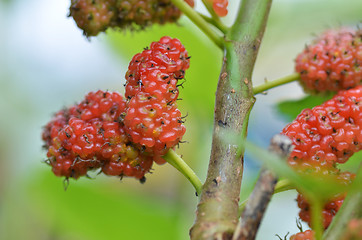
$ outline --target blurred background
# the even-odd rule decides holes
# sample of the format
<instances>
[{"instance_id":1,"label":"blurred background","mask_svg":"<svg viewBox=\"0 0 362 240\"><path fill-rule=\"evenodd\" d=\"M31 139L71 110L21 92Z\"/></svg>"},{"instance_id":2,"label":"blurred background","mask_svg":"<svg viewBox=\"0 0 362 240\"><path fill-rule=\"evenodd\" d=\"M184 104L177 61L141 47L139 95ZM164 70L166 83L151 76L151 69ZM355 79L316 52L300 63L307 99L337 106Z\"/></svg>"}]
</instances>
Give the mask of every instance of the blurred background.
<instances>
[{"instance_id":1,"label":"blurred background","mask_svg":"<svg viewBox=\"0 0 362 240\"><path fill-rule=\"evenodd\" d=\"M213 45L186 17L182 17L178 25L153 26L145 32L109 32L87 40L76 26L73 20L67 17L70 0L0 0L0 240L35 239L39 240L162 239L188 240L188 232L194 220L197 201L194 190L184 177L169 165L154 166L154 174L147 174L147 182L142 185L134 179L120 179L93 174L95 179L82 178L76 181L71 180L67 191L63 187L63 179L55 177L48 166L41 162L46 158L41 139L42 128L57 110L81 100L86 92L100 89L123 92L124 75L131 57L154 41L165 35L179 38L191 56L191 66L186 75L186 83L180 93L179 107L184 114L188 113L186 125L187 132L184 138L188 143L183 144L176 150L204 181L210 152L215 90L220 69L222 52ZM347 25L356 27L362 21L362 0L306 0L300 1L274 0L266 32L254 72L254 85L291 74L294 68L294 58L316 34L328 28ZM282 101L301 99L305 94L296 82L270 91L265 95L259 95L251 117L248 139L267 148L271 136L280 131L291 118L289 114L281 114L276 105ZM257 238L262 239L278 239L275 234L283 235L298 232L295 222L298 211L295 200L296 191L289 191L275 196L268 210ZM245 170L242 191L242 198L248 195L257 175L259 163L247 154L245 161ZM230 1L230 15L224 19L226 24L231 24L239 1ZM205 12L200 1L196 1L198 10Z\"/></svg>"}]
</instances>

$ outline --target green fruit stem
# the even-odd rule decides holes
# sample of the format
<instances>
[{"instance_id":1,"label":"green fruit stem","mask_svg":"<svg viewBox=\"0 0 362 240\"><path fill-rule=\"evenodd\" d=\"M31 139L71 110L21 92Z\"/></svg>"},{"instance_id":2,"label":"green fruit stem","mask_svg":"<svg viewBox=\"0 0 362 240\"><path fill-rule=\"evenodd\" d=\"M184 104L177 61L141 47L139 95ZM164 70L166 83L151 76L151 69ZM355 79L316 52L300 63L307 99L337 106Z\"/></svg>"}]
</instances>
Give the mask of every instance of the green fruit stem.
<instances>
[{"instance_id":1,"label":"green fruit stem","mask_svg":"<svg viewBox=\"0 0 362 240\"><path fill-rule=\"evenodd\" d=\"M180 172L187 178L194 187L198 196L201 192L202 183L198 177L186 162L178 155L176 153L174 150L170 149L163 157L163 158Z\"/></svg>"},{"instance_id":2,"label":"green fruit stem","mask_svg":"<svg viewBox=\"0 0 362 240\"><path fill-rule=\"evenodd\" d=\"M203 3L205 7L211 16L211 19L212 17L214 23L217 23L214 25L223 25L223 24L220 19L218 15L215 12L212 6L211 0L202 0ZM219 28L219 29L225 33L227 32L225 31L223 31L223 27Z\"/></svg>"},{"instance_id":3,"label":"green fruit stem","mask_svg":"<svg viewBox=\"0 0 362 240\"><path fill-rule=\"evenodd\" d=\"M263 84L253 88L253 91L255 95L261 93L265 92L265 91L278 86L292 82L300 79L300 74L298 73L294 73L292 74L287 76L271 81L267 81Z\"/></svg>"},{"instance_id":4,"label":"green fruit stem","mask_svg":"<svg viewBox=\"0 0 362 240\"><path fill-rule=\"evenodd\" d=\"M196 25L220 48L223 49L224 46L224 42L223 37L212 29L210 24L200 15L191 7L183 0L171 0L172 3L178 8Z\"/></svg>"},{"instance_id":5,"label":"green fruit stem","mask_svg":"<svg viewBox=\"0 0 362 240\"><path fill-rule=\"evenodd\" d=\"M256 58L265 28L268 15L272 0L244 0L240 5L236 20L226 35L223 63L216 94L214 124L212 148L206 181L203 186L197 210L196 220L190 232L191 240L198 240L231 239L239 219L238 209L241 183L243 172L243 161L244 149L243 144L246 138L249 115L255 101L251 79Z\"/></svg>"},{"instance_id":6,"label":"green fruit stem","mask_svg":"<svg viewBox=\"0 0 362 240\"><path fill-rule=\"evenodd\" d=\"M206 21L214 26L218 29L223 33L226 34L228 32L229 28L223 24L220 20L216 20L213 18L207 16L201 13L199 13L202 18Z\"/></svg>"}]
</instances>

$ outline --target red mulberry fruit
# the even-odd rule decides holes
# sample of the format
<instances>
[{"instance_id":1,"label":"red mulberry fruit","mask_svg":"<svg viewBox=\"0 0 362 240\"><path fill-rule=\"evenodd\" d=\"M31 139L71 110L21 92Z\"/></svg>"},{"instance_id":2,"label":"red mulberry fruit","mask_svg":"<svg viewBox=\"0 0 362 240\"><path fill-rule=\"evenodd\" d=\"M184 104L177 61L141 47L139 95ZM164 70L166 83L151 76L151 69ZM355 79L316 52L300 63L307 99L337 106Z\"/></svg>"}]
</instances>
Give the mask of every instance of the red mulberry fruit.
<instances>
[{"instance_id":1,"label":"red mulberry fruit","mask_svg":"<svg viewBox=\"0 0 362 240\"><path fill-rule=\"evenodd\" d=\"M185 72L189 67L190 62L188 54L184 47L178 39L166 36L161 38L158 42L153 42L150 46L150 48L145 50L141 53L136 54L132 59L129 65L126 77L127 82L125 88L127 89L125 94L127 98L133 97L138 91L147 92L151 94L159 92L165 94L165 98L168 98L176 89L177 80L182 79L184 76Z\"/></svg>"},{"instance_id":2,"label":"red mulberry fruit","mask_svg":"<svg viewBox=\"0 0 362 240\"><path fill-rule=\"evenodd\" d=\"M167 36L161 38L158 42L154 42L146 49L141 53L135 55L129 65L126 77L125 94L128 100L127 109L124 120L125 129L134 143L139 144L140 149L154 156L154 161L161 163L165 163L161 157L171 148L175 146L181 139L185 132L185 128L182 124L181 114L176 105L176 101L179 93L178 86L178 80L183 78L186 70L189 68L189 59L188 54L184 47L178 39L173 39Z\"/></svg>"},{"instance_id":3,"label":"red mulberry fruit","mask_svg":"<svg viewBox=\"0 0 362 240\"><path fill-rule=\"evenodd\" d=\"M221 17L225 17L228 13L228 8L227 10L228 4L228 0L213 0L213 8L216 14Z\"/></svg>"},{"instance_id":4,"label":"red mulberry fruit","mask_svg":"<svg viewBox=\"0 0 362 240\"><path fill-rule=\"evenodd\" d=\"M352 88L361 84L362 80L362 30L357 31L346 29L341 29L339 30L330 30L325 32L310 45L306 47L304 51L297 56L296 61L296 72L300 73L301 81L302 84L307 91L318 92L335 91Z\"/></svg>"},{"instance_id":5,"label":"red mulberry fruit","mask_svg":"<svg viewBox=\"0 0 362 240\"><path fill-rule=\"evenodd\" d=\"M98 91L89 93L82 102L66 110L63 110L56 114L54 119L45 127L43 134L43 139L48 150L47 155L49 159L48 163L52 166L53 173L58 176L72 177L76 179L87 174L88 170L95 169L102 167L102 171L108 175L130 176L142 179L152 166L152 158L141 153L132 143L125 132L121 117L124 113L125 109L125 102L122 96L117 93Z\"/></svg>"},{"instance_id":6,"label":"red mulberry fruit","mask_svg":"<svg viewBox=\"0 0 362 240\"><path fill-rule=\"evenodd\" d=\"M343 203L346 194L345 193L341 193L328 201L324 206L322 213L323 219L323 225L326 230ZM302 220L306 222L311 226L311 216L310 205L307 200L307 199L304 198L302 194L298 194L297 200L298 206L300 209L299 216ZM343 172L337 174L336 178L338 181L347 186L350 185L355 177L355 174L354 174L347 172Z\"/></svg>"},{"instance_id":7,"label":"red mulberry fruit","mask_svg":"<svg viewBox=\"0 0 362 240\"><path fill-rule=\"evenodd\" d=\"M313 240L315 239L314 234L315 233L311 230L307 230L303 232L300 232L291 236L290 239L291 240Z\"/></svg>"},{"instance_id":8,"label":"red mulberry fruit","mask_svg":"<svg viewBox=\"0 0 362 240\"><path fill-rule=\"evenodd\" d=\"M181 113L174 104L170 104L164 99L160 99L153 97L146 93L138 93L135 97L130 100L124 121L126 132L130 135L133 142L145 147L146 152L152 153L156 156L164 155L168 149L174 147L180 140L186 131L184 126L182 124Z\"/></svg>"},{"instance_id":9,"label":"red mulberry fruit","mask_svg":"<svg viewBox=\"0 0 362 240\"><path fill-rule=\"evenodd\" d=\"M288 163L293 167L304 168L327 167L326 168L334 167L335 163L345 163L351 155L361 149L362 145L362 85L353 89L341 91L330 100L312 109L304 109L293 122L288 125L282 130L282 134L288 136L292 141L295 147L288 159Z\"/></svg>"}]
</instances>

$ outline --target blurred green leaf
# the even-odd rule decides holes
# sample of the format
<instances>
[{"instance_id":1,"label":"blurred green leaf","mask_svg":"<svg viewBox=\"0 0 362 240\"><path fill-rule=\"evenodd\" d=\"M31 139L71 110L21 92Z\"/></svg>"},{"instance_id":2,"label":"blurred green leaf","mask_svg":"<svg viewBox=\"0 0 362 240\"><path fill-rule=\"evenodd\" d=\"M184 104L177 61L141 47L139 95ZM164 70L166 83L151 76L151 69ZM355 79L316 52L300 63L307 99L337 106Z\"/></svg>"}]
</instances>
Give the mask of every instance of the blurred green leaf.
<instances>
[{"instance_id":1,"label":"blurred green leaf","mask_svg":"<svg viewBox=\"0 0 362 240\"><path fill-rule=\"evenodd\" d=\"M273 171L280 177L286 178L292 182L297 188L305 194L310 196L314 196L322 201L326 200L339 193L346 192L349 190L349 186L339 182L333 175L329 175L317 176L313 174L303 174L298 173L288 166L285 159L282 159L278 156L247 141L245 145L252 155L254 155L264 164ZM359 183L359 187L362 187L362 183Z\"/></svg>"},{"instance_id":2,"label":"blurred green leaf","mask_svg":"<svg viewBox=\"0 0 362 240\"><path fill-rule=\"evenodd\" d=\"M293 120L300 114L302 110L308 108L312 108L323 103L324 102L330 99L333 95L334 94L329 94L324 96L314 95L309 95L301 99L297 100L289 100L278 103L277 108L280 113L287 118L288 122Z\"/></svg>"},{"instance_id":3,"label":"blurred green leaf","mask_svg":"<svg viewBox=\"0 0 362 240\"><path fill-rule=\"evenodd\" d=\"M35 226L31 227L31 231L40 231L44 228L53 231L44 234L51 234L57 236L56 239L81 239L96 240L105 239L109 240L116 239L177 239L178 233L177 216L177 206L171 202L150 195L122 190L122 183L112 183L111 179L106 179L111 181L108 186L106 182L83 179L76 181L71 181L67 191L63 190L62 179L55 177L51 171L37 173L26 185L17 187L22 190L20 195L14 192L7 201L13 206L4 218L13 218L11 226L22 226L26 229L38 222ZM9 239L23 239L24 235L23 231L17 232L13 229ZM139 184L140 189L146 186ZM24 239L38 239L28 237ZM28 222L31 215L31 223Z\"/></svg>"}]
</instances>

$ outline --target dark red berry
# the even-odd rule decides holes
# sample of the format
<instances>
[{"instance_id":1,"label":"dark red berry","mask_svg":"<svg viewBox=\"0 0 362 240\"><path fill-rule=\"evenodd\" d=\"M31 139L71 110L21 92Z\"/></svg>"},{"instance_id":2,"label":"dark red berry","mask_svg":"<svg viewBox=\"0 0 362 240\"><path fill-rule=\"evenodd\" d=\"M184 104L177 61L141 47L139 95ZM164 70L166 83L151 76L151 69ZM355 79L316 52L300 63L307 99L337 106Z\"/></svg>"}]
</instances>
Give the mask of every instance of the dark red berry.
<instances>
[{"instance_id":1,"label":"dark red berry","mask_svg":"<svg viewBox=\"0 0 362 240\"><path fill-rule=\"evenodd\" d=\"M301 82L307 91L317 92L336 91L356 87L362 83L362 30L356 31L349 29L340 29L338 30L329 30L313 41L311 45L306 46L303 52L298 55L296 59L296 71L301 75Z\"/></svg>"}]
</instances>

